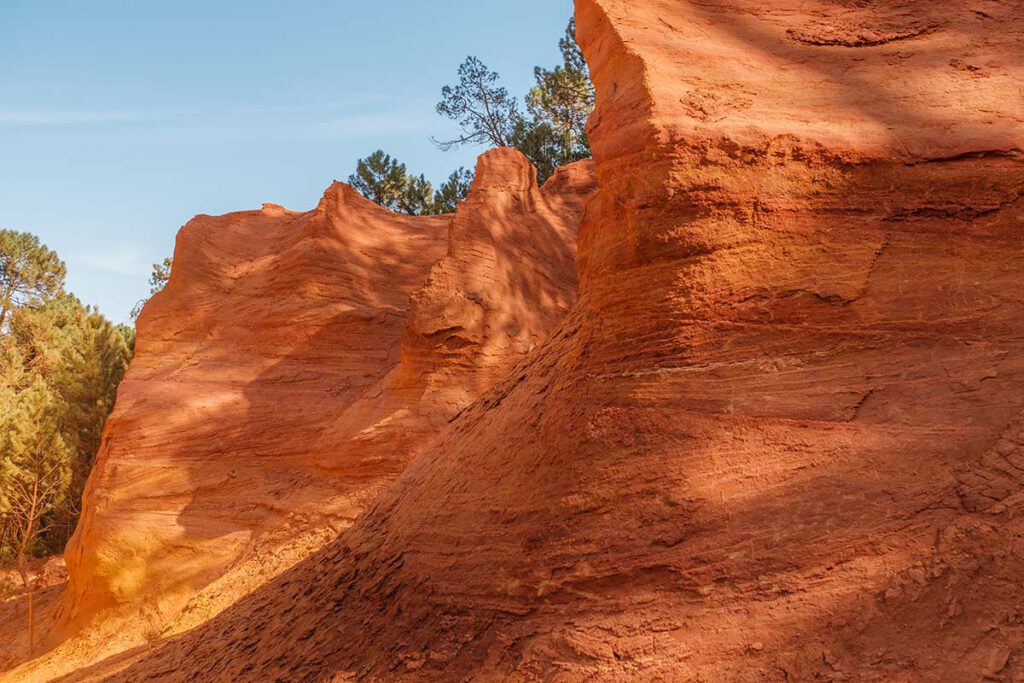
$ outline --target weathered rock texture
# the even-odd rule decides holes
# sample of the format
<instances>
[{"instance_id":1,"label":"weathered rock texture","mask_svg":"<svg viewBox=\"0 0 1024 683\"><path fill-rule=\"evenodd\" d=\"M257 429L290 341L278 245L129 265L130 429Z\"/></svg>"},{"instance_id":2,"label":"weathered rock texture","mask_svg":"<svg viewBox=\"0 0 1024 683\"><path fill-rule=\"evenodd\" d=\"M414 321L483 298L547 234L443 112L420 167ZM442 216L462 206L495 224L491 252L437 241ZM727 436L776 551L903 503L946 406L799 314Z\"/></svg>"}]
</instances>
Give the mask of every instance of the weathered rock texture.
<instances>
[{"instance_id":1,"label":"weathered rock texture","mask_svg":"<svg viewBox=\"0 0 1024 683\"><path fill-rule=\"evenodd\" d=\"M62 620L69 631L123 607L145 610L151 622L170 620L197 590L215 579L260 542L261 534L303 515L352 520L383 479L401 470L402 460L356 450L338 452L339 443L324 443L322 437L328 426L376 386L399 361L398 347L407 316L409 298L444 251L446 219L401 217L382 210L345 185L334 184L314 211L300 215L269 204L259 211L193 219L178 235L173 276L165 289L148 304L139 320L137 352L105 432L103 447L84 498L82 521L65 554L71 579ZM344 468L344 478L324 476L324 467Z\"/></svg>"},{"instance_id":2,"label":"weathered rock texture","mask_svg":"<svg viewBox=\"0 0 1024 683\"><path fill-rule=\"evenodd\" d=\"M591 131L600 188L580 232L581 298L558 332L456 420L340 539L197 630L142 656L119 675L122 680L343 680L349 677L436 679L885 680L1019 680L1024 674L1023 504L1024 496L1024 206L1023 12L1019 2L910 0L884 2L709 0L577 0L578 27L600 96Z\"/></svg>"},{"instance_id":3,"label":"weathered rock texture","mask_svg":"<svg viewBox=\"0 0 1024 683\"><path fill-rule=\"evenodd\" d=\"M540 190L533 168L519 152L497 149L481 157L471 195L454 216L412 217L389 213L340 182L332 186L314 211L299 214L271 204L258 211L193 219L179 234L171 282L146 307L139 321L138 349L105 433L103 448L85 496L82 520L66 554L71 579L52 640L127 619L118 636L125 645L196 624L318 546L346 527L447 421L502 376L556 327L576 298L575 240L584 205L596 186L590 161L565 168ZM281 549L304 533L310 536L305 546Z\"/></svg>"},{"instance_id":4,"label":"weathered rock texture","mask_svg":"<svg viewBox=\"0 0 1024 683\"><path fill-rule=\"evenodd\" d=\"M418 392L421 411L433 413L436 428L508 373L512 365L540 344L557 327L576 298L575 240L584 204L596 188L592 161L560 168L541 190L537 187L535 170L513 149L491 151L486 157L494 161L479 168L475 189L461 206L451 225L448 255L433 269L426 285L413 296L409 328L403 342L402 366L390 387L397 392Z\"/></svg>"},{"instance_id":5,"label":"weathered rock texture","mask_svg":"<svg viewBox=\"0 0 1024 683\"><path fill-rule=\"evenodd\" d=\"M123 680L182 679L196 671L225 680L413 677L442 680L513 678L716 680L1012 680L1024 676L1021 502L1024 498L1024 302L1020 295L1024 265L1023 11L1018 2L936 2L578 0L578 27L600 96L591 129L600 188L580 238L581 299L559 333L460 417L336 543L203 627L123 671Z\"/></svg>"}]
</instances>

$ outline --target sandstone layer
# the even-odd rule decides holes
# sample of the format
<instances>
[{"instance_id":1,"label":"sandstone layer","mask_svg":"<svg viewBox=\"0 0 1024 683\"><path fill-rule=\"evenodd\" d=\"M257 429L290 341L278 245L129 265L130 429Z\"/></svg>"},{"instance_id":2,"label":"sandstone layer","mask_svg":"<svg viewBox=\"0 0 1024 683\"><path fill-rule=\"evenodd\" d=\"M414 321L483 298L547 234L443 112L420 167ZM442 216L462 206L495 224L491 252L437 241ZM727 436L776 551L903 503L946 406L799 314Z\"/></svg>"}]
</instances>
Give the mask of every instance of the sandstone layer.
<instances>
[{"instance_id":1,"label":"sandstone layer","mask_svg":"<svg viewBox=\"0 0 1024 683\"><path fill-rule=\"evenodd\" d=\"M576 299L575 240L584 205L594 189L593 165L586 161L563 169L540 190L533 167L514 150L494 150L481 157L471 193L454 216L412 217L389 213L344 184L334 183L315 210L304 214L265 204L263 210L194 219L179 232L171 281L145 308L138 322L137 352L118 397L84 501L82 521L66 552L70 579L51 639L53 644L78 634L100 639L108 653L192 627L336 536L450 419L501 377L556 327ZM72 658L67 645L50 659Z\"/></svg>"},{"instance_id":2,"label":"sandstone layer","mask_svg":"<svg viewBox=\"0 0 1024 683\"><path fill-rule=\"evenodd\" d=\"M65 553L70 579L61 626L71 632L123 608L139 610L153 624L169 621L196 591L222 574L243 555L257 550L261 534L312 514L341 523L352 520L383 478L400 470L402 461L359 452L338 453L320 439L329 424L380 383L398 362L398 346L408 313L408 299L445 251L446 219L399 217L381 209L344 184L334 184L312 213L296 213L268 204L262 210L194 219L178 235L173 273L167 287L147 304L138 322L137 351L105 431L103 446L84 498L82 520ZM344 458L345 480L324 476L322 467L336 464Z\"/></svg>"},{"instance_id":3,"label":"sandstone layer","mask_svg":"<svg viewBox=\"0 0 1024 683\"><path fill-rule=\"evenodd\" d=\"M416 392L421 414L432 415L432 426L439 427L508 373L512 366L547 339L575 302L578 288L575 266L576 235L586 202L596 189L592 162L586 161L559 168L540 191L537 186L535 169L515 150L498 148L485 157L493 162L480 166L473 191L459 209L450 226L448 254L432 270L427 284L413 295L408 329L403 341L401 367L389 387L393 392Z\"/></svg>"},{"instance_id":4,"label":"sandstone layer","mask_svg":"<svg viewBox=\"0 0 1024 683\"><path fill-rule=\"evenodd\" d=\"M830 1L577 0L577 25L599 94L590 128L600 190L588 208L579 243L580 299L557 334L470 408L333 544L198 630L146 655L121 673L120 680L183 680L198 671L219 680L469 679L856 680L900 681L1019 680L1024 674L1024 590L1021 586L1024 484L1024 113L1022 55L1024 15L1018 2L909 0L880 3Z\"/></svg>"}]
</instances>

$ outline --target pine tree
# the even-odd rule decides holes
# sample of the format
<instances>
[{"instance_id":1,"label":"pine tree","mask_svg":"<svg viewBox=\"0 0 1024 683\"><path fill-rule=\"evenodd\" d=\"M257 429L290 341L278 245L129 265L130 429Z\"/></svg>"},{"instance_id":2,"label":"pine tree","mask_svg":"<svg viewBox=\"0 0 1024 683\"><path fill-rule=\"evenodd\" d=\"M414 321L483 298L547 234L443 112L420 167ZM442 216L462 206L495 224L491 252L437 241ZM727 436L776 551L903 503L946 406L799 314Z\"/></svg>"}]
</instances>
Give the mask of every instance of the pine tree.
<instances>
[{"instance_id":1,"label":"pine tree","mask_svg":"<svg viewBox=\"0 0 1024 683\"><path fill-rule=\"evenodd\" d=\"M474 173L464 168L460 168L449 176L448 180L439 188L434 197L434 208L439 213L452 213L456 210L458 203L465 199L469 192L474 178Z\"/></svg>"},{"instance_id":2,"label":"pine tree","mask_svg":"<svg viewBox=\"0 0 1024 683\"><path fill-rule=\"evenodd\" d=\"M349 177L349 183L365 197L392 211L414 215L426 215L443 213L436 204L436 195L431 184L422 174L417 176L409 173L406 166L381 150L377 150L367 158L358 160L356 172Z\"/></svg>"},{"instance_id":3,"label":"pine tree","mask_svg":"<svg viewBox=\"0 0 1024 683\"><path fill-rule=\"evenodd\" d=\"M130 320L134 323L138 318L141 313L142 309L151 297L163 290L169 280L173 264L173 258L167 257L162 262L153 264L151 275L149 280L150 288L150 296L137 302L129 314ZM134 341L134 332L132 332L132 337Z\"/></svg>"},{"instance_id":4,"label":"pine tree","mask_svg":"<svg viewBox=\"0 0 1024 683\"><path fill-rule=\"evenodd\" d=\"M412 215L427 215L437 213L434 203L434 192L431 184L422 174L418 176L408 176L401 196L398 203L398 208L401 212Z\"/></svg>"},{"instance_id":5,"label":"pine tree","mask_svg":"<svg viewBox=\"0 0 1024 683\"><path fill-rule=\"evenodd\" d=\"M477 57L469 57L459 69L459 84L442 88L442 99L436 108L438 113L458 122L462 131L461 137L435 143L446 150L468 144L516 147L538 168L538 180L543 183L558 167L591 156L585 129L586 122L594 108L595 94L586 63L575 39L575 22L570 20L564 36L559 42L563 63L551 69L536 67L534 71L536 84L526 97L526 115L521 113L516 102L499 83L500 75L491 71Z\"/></svg>"},{"instance_id":6,"label":"pine tree","mask_svg":"<svg viewBox=\"0 0 1024 683\"><path fill-rule=\"evenodd\" d=\"M41 244L37 237L28 233L0 229L0 336L5 333L10 314L17 307L38 305L63 289L66 270L56 253Z\"/></svg>"},{"instance_id":7,"label":"pine tree","mask_svg":"<svg viewBox=\"0 0 1024 683\"><path fill-rule=\"evenodd\" d=\"M0 563L17 564L29 589L26 565L28 557L60 551L77 519L80 496L100 442L103 424L112 409L117 388L131 358L133 339L130 331L114 326L99 313L62 291L64 269L58 258L33 236L7 231L0 233L0 264L4 264L4 292L14 292L4 300L10 307L4 315L4 334L0 338Z\"/></svg>"},{"instance_id":8,"label":"pine tree","mask_svg":"<svg viewBox=\"0 0 1024 683\"><path fill-rule=\"evenodd\" d=\"M408 175L405 165L400 163L382 150L377 150L366 158L357 161L356 171L347 181L365 197L392 211L399 211L403 195L406 190Z\"/></svg>"},{"instance_id":9,"label":"pine tree","mask_svg":"<svg viewBox=\"0 0 1024 683\"><path fill-rule=\"evenodd\" d=\"M500 77L496 72L492 72L479 58L470 55L458 69L459 83L454 86L445 86L442 90L442 100L435 106L438 113L457 122L461 128L463 134L455 139L435 142L444 150L454 149L467 144L488 144L499 147L511 146L512 140L511 136L516 122L521 116L515 98L511 97L506 89L498 84Z\"/></svg>"},{"instance_id":10,"label":"pine tree","mask_svg":"<svg viewBox=\"0 0 1024 683\"><path fill-rule=\"evenodd\" d=\"M586 123L594 107L596 96L583 55L575 39L575 21L571 19L565 33L559 44L564 63L550 70L538 67L534 70L536 84L527 95L527 108L537 123L547 126L558 142L559 165L589 157L590 149L585 130Z\"/></svg>"},{"instance_id":11,"label":"pine tree","mask_svg":"<svg viewBox=\"0 0 1024 683\"><path fill-rule=\"evenodd\" d=\"M126 370L132 354L129 340L122 331L97 312L83 305L72 295L61 295L37 308L16 310L12 317L9 343L15 348L27 371L44 382L59 405L62 435L70 447L69 462L70 480L62 494L55 522L50 531L41 536L39 550L44 553L60 551L77 521L78 501L99 446L103 425L113 406L117 388Z\"/></svg>"},{"instance_id":12,"label":"pine tree","mask_svg":"<svg viewBox=\"0 0 1024 683\"><path fill-rule=\"evenodd\" d=\"M152 273L149 281L150 287L150 294L154 295L163 290L169 280L173 263L172 257L167 257L161 263L153 264L152 269Z\"/></svg>"},{"instance_id":13,"label":"pine tree","mask_svg":"<svg viewBox=\"0 0 1024 683\"><path fill-rule=\"evenodd\" d=\"M29 575L28 562L43 535L49 531L59 506L66 496L72 461L72 450L61 429L62 404L39 375L26 371L19 383L2 391L0 421L0 537L3 542L2 551L15 563L28 597L28 629L29 657L34 652L34 584Z\"/></svg>"}]
</instances>

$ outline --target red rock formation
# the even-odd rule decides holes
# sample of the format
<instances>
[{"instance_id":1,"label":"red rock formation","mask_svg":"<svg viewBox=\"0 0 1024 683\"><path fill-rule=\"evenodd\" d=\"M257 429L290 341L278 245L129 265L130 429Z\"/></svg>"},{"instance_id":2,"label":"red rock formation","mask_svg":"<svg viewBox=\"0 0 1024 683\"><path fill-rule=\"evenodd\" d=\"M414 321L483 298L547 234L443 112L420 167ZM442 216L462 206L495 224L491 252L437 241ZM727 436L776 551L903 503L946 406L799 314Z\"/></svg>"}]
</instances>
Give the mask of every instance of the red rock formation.
<instances>
[{"instance_id":1,"label":"red rock formation","mask_svg":"<svg viewBox=\"0 0 1024 683\"><path fill-rule=\"evenodd\" d=\"M498 149L481 157L471 194L454 217L409 217L386 212L343 184L332 185L315 211L302 214L269 204L259 211L193 219L179 234L172 279L140 316L137 352L106 430L103 448L86 493L82 521L66 553L71 578L53 641L96 625L106 632L125 620L112 651L154 636L178 620L172 631L191 627L329 539L315 529L342 530L447 420L490 386L555 327L575 300L574 245L584 203L595 187L590 162L564 169L540 190L532 167L519 152ZM279 550L302 534L311 535L302 546Z\"/></svg>"},{"instance_id":2,"label":"red rock formation","mask_svg":"<svg viewBox=\"0 0 1024 683\"><path fill-rule=\"evenodd\" d=\"M105 433L102 451L85 495L82 521L65 554L71 577L63 620L70 630L123 606L145 611L152 622L166 622L196 592L260 543L262 533L311 514L340 522L353 519L382 478L399 472L403 463L351 451L341 454L324 448L320 437L330 422L380 382L396 364L410 296L445 250L445 217L407 218L386 212L343 184L334 184L314 211L300 215L269 204L260 211L196 218L181 230L176 248L174 273L165 290L148 303L139 321L137 351ZM320 463L340 457L352 476L344 482L322 476Z\"/></svg>"},{"instance_id":3,"label":"red rock formation","mask_svg":"<svg viewBox=\"0 0 1024 683\"><path fill-rule=\"evenodd\" d=\"M936 2L578 0L578 27L600 96L591 129L600 188L580 234L581 299L559 333L460 417L337 542L196 632L142 659L120 679L184 678L192 671L227 679L461 678L735 680L1017 680L1023 672L1022 570L1024 304L1019 294L1024 266L1024 109L1019 98L1024 17L1016 2Z\"/></svg>"},{"instance_id":4,"label":"red rock formation","mask_svg":"<svg viewBox=\"0 0 1024 683\"><path fill-rule=\"evenodd\" d=\"M479 167L472 192L459 209L450 228L449 254L435 266L426 285L413 296L409 328L403 342L402 365L390 389L417 395L421 412L432 416L432 427L438 427L508 373L513 364L545 340L576 300L575 241L584 205L595 189L592 161L581 162L559 169L541 190L537 187L535 170L517 150L497 149L484 155L490 162Z\"/></svg>"}]
</instances>

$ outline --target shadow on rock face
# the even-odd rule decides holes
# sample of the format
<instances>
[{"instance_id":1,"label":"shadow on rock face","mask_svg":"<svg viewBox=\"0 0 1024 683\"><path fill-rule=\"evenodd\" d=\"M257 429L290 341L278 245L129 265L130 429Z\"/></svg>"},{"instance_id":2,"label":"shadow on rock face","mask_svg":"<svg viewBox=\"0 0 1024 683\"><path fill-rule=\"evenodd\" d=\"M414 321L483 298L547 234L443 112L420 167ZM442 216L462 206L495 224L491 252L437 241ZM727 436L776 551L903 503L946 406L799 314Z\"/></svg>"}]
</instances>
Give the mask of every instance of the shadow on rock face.
<instances>
[{"instance_id":1,"label":"shadow on rock face","mask_svg":"<svg viewBox=\"0 0 1024 683\"><path fill-rule=\"evenodd\" d=\"M588 161L562 170L541 191L532 168L519 152L498 149L481 157L476 185L455 216L413 217L390 214L337 183L312 213L300 214L269 205L263 211L195 219L180 234L172 282L142 313L137 356L108 426L102 454L89 487L82 524L67 553L73 576L54 638L121 622L122 635L179 630L204 620L327 541L353 519L455 415L543 340L575 300L574 241L583 208L595 186Z\"/></svg>"},{"instance_id":2,"label":"shadow on rock face","mask_svg":"<svg viewBox=\"0 0 1024 683\"><path fill-rule=\"evenodd\" d=\"M1024 341L1019 283L1023 267L1021 114L1002 94L1007 83L1018 86L1024 17L994 6L980 12L961 3L901 2L880 7L825 1L782 4L580 0L577 20L600 98L591 129L600 187L579 235L581 298L558 331L455 420L338 540L195 630L137 658L115 680L183 680L198 672L223 680L369 678L666 679L1011 679L1021 642L1021 493L1019 420L1024 412Z\"/></svg>"}]
</instances>

